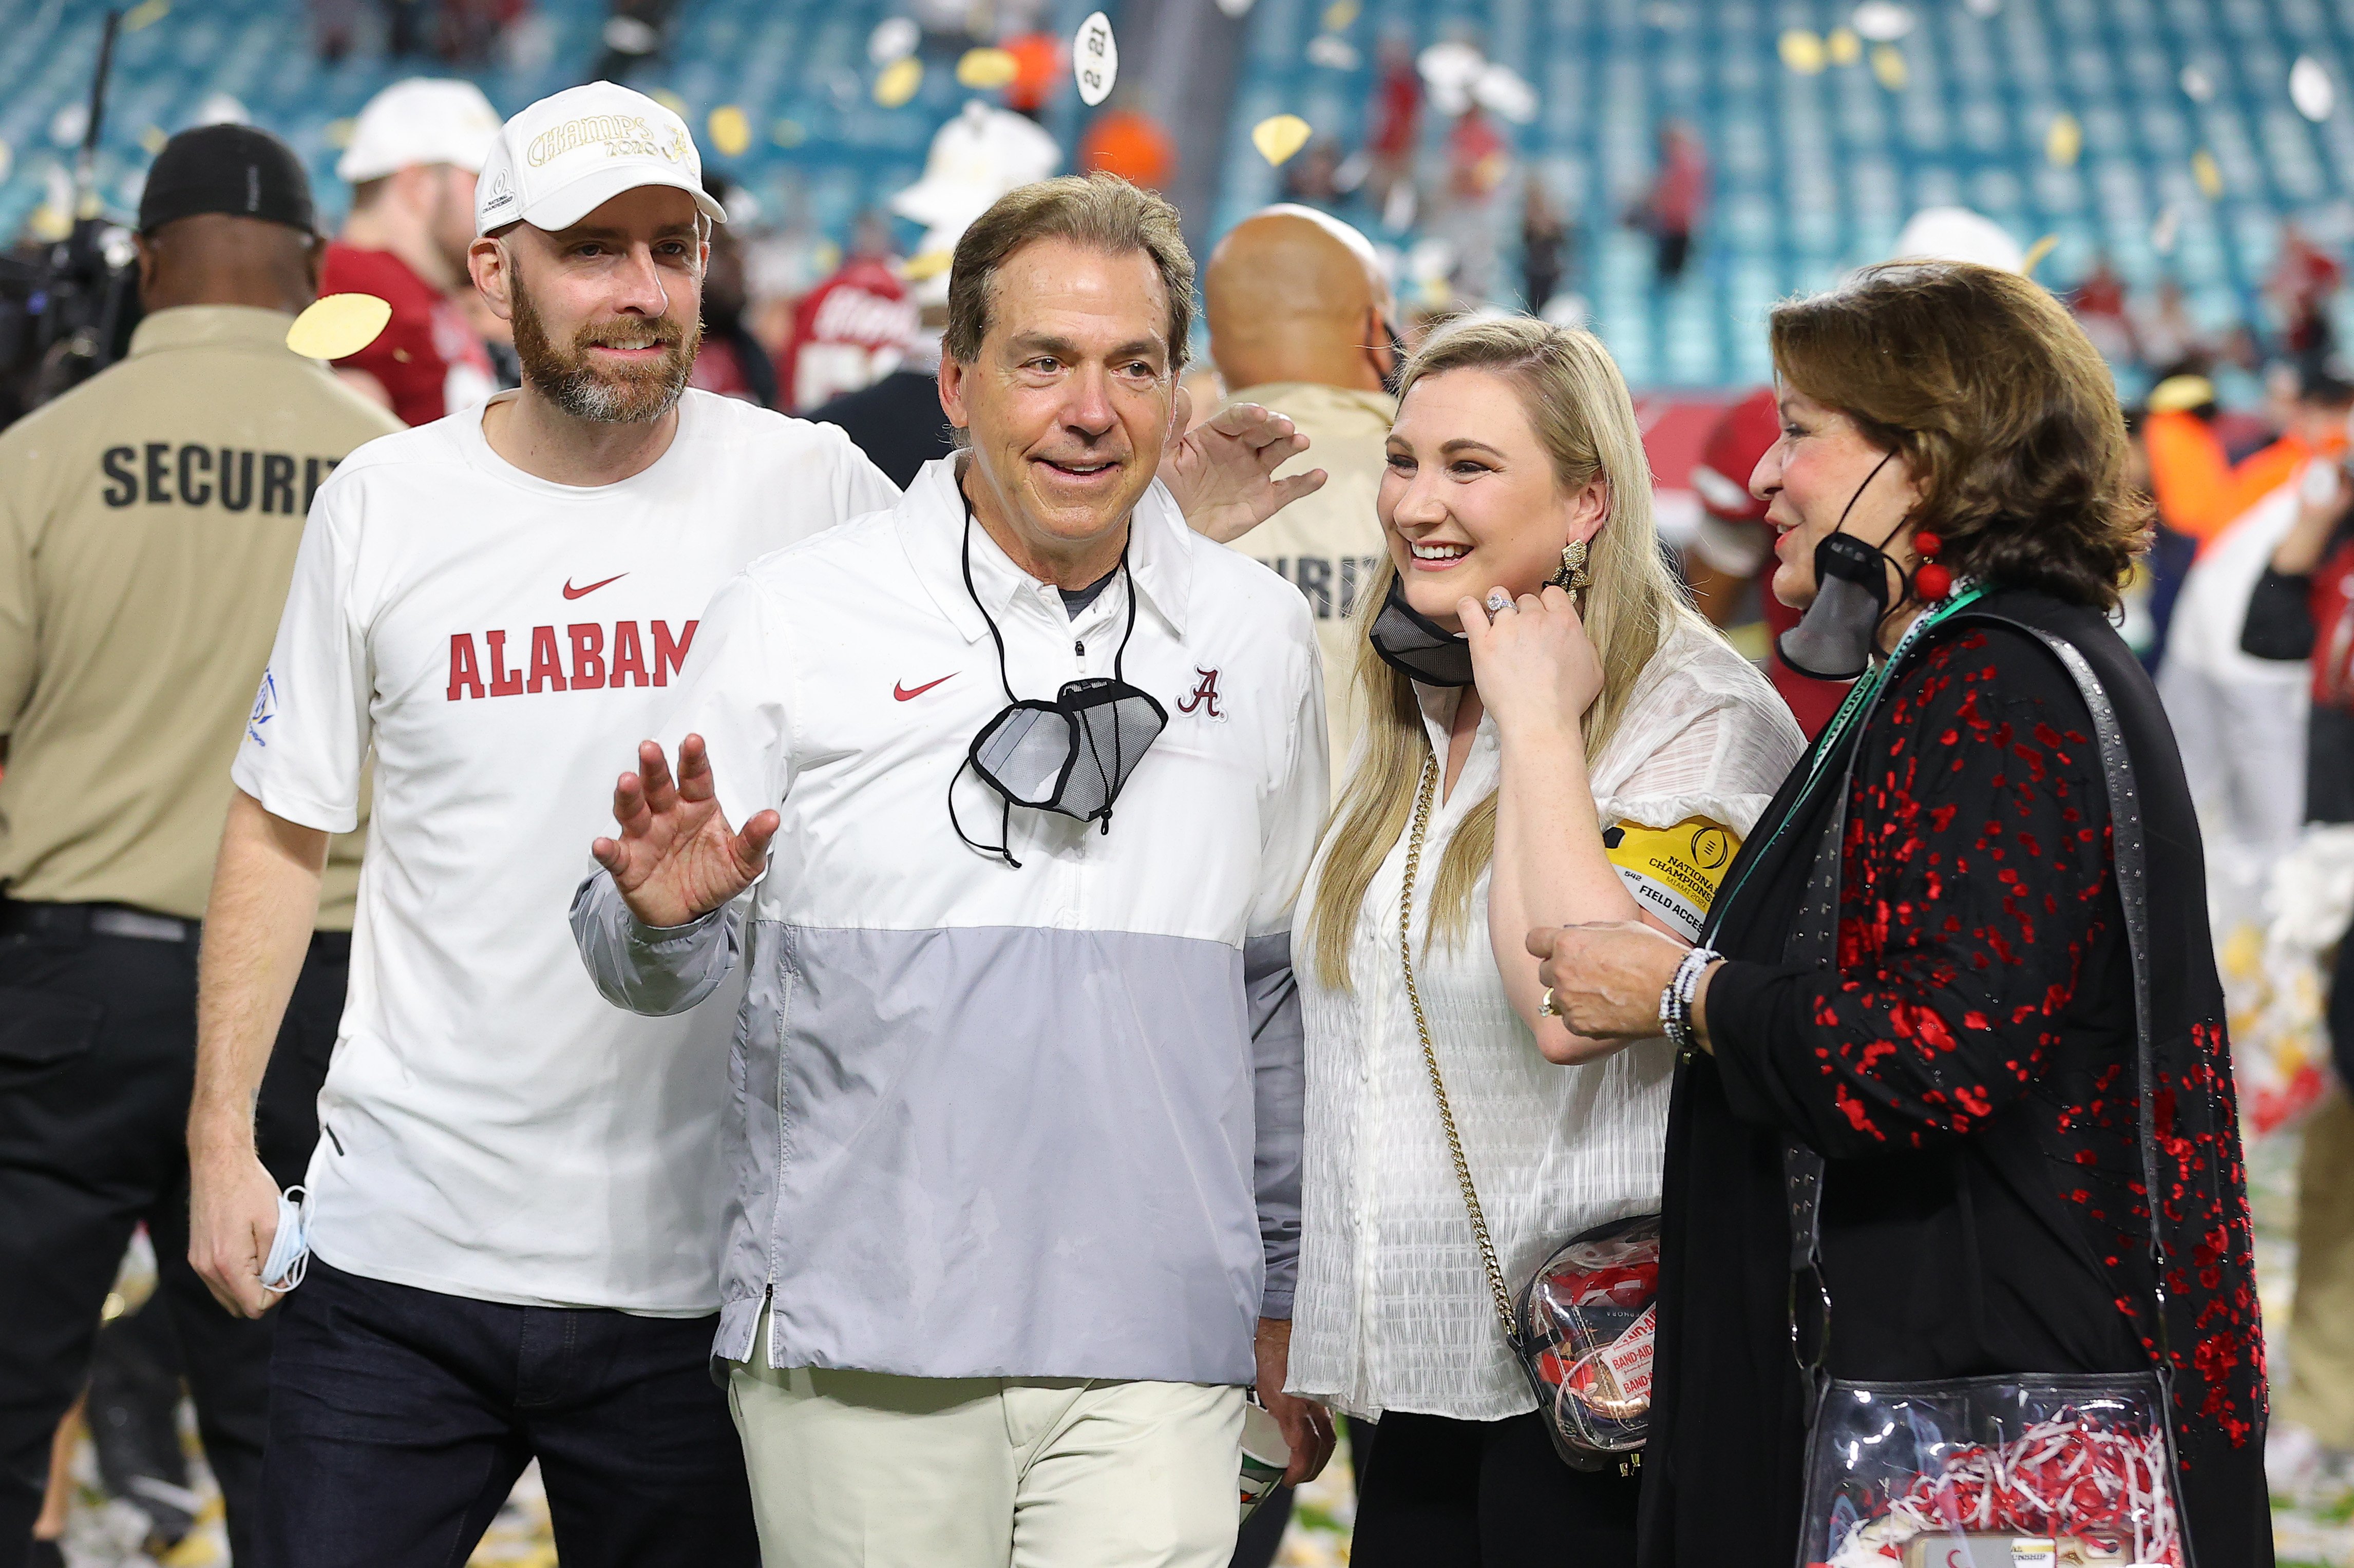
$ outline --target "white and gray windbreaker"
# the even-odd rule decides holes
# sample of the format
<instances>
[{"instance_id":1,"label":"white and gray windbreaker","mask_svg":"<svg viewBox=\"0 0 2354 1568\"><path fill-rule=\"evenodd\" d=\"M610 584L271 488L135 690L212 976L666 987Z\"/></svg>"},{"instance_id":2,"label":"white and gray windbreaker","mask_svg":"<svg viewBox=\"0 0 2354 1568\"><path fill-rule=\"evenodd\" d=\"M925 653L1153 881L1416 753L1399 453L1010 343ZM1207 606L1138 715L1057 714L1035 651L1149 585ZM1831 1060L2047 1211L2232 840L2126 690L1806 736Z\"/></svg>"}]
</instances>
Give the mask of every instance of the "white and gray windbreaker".
<instances>
[{"instance_id":1,"label":"white and gray windbreaker","mask_svg":"<svg viewBox=\"0 0 2354 1568\"><path fill-rule=\"evenodd\" d=\"M1328 801L1323 694L1309 607L1265 567L1194 536L1157 482L1136 509L1129 559L1139 606L1124 673L1167 707L1170 721L1121 793L1107 832L1042 810L1011 813L1012 866L958 840L947 798L971 738L1006 702L993 644L960 574L963 511L948 458L925 469L900 504L759 560L716 595L701 623L664 745L705 736L730 822L773 806L783 815L766 874L748 899L675 931L638 927L600 872L575 897L573 928L599 990L617 1004L657 1015L693 1007L747 954L747 987L733 1054L733 1171L716 1355L748 1360L763 1300L772 1304L772 1362L906 1374L1252 1382L1255 1319L1288 1316L1298 1246L1302 1040L1288 948L1288 916ZM1110 674L1130 591L1118 578L1073 620L1055 588L1027 577L976 526L970 544L974 588L1002 632L1014 693L1051 698L1066 680ZM958 814L978 839L995 839L1000 807L968 769L957 785Z\"/></svg>"}]
</instances>

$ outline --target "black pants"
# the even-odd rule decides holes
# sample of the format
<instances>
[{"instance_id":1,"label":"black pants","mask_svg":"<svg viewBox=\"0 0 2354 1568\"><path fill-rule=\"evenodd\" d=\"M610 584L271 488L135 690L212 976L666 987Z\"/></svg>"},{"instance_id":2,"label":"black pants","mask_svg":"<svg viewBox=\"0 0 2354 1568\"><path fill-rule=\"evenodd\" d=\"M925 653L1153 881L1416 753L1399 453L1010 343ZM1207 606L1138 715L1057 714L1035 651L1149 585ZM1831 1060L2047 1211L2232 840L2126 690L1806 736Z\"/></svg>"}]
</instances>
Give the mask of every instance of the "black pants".
<instances>
[{"instance_id":1,"label":"black pants","mask_svg":"<svg viewBox=\"0 0 2354 1568\"><path fill-rule=\"evenodd\" d=\"M1391 1413L1382 1415L1371 1461L1360 1478L1352 1568L1524 1568L1530 1564L1563 1564L1581 1568L1614 1568L1633 1563L1639 1471L1622 1478L1615 1468L1598 1473L1574 1472L1560 1460L1534 1413L1498 1422L1469 1422L1422 1414Z\"/></svg>"},{"instance_id":2,"label":"black pants","mask_svg":"<svg viewBox=\"0 0 2354 1568\"><path fill-rule=\"evenodd\" d=\"M716 1317L679 1319L493 1303L367 1278L335 1269L313 1255L306 1279L283 1308L274 1361L260 1563L264 1568L461 1568L531 1458L539 1458L559 1556L567 1568L754 1568L759 1560L744 1459L726 1399L708 1370Z\"/></svg>"},{"instance_id":3,"label":"black pants","mask_svg":"<svg viewBox=\"0 0 2354 1568\"><path fill-rule=\"evenodd\" d=\"M1 905L0 971L0 1568L19 1568L42 1500L54 1429L84 1384L105 1298L136 1224L146 1223L158 1261L157 1296L144 1310L169 1312L196 1405L204 1448L226 1499L232 1553L247 1563L267 1420L268 1369L275 1315L255 1322L230 1315L213 1301L187 1261L186 1134L195 1058L196 944L23 928L27 906ZM321 934L302 969L261 1091L257 1122L260 1156L281 1186L300 1181L316 1139L315 1104L343 1010L349 938Z\"/></svg>"}]
</instances>

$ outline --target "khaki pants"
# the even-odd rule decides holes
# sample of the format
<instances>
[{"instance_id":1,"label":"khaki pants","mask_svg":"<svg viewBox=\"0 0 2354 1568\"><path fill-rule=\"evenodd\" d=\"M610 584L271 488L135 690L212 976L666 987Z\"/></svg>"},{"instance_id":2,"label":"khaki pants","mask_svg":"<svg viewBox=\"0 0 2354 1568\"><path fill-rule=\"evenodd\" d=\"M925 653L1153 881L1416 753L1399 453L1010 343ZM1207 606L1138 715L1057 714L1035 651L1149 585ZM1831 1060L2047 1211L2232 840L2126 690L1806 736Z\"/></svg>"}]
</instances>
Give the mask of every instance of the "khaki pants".
<instances>
[{"instance_id":1,"label":"khaki pants","mask_svg":"<svg viewBox=\"0 0 2354 1568\"><path fill-rule=\"evenodd\" d=\"M2310 1430L2327 1447L2354 1451L2354 1107L2343 1089L2333 1090L2306 1124L2300 1161L2296 1290L2288 1333L2289 1384L2279 1401L2282 1416Z\"/></svg>"},{"instance_id":2,"label":"khaki pants","mask_svg":"<svg viewBox=\"0 0 2354 1568\"><path fill-rule=\"evenodd\" d=\"M750 1363L732 1370L729 1398L745 1451L766 1568L1226 1568L1237 1532L1243 1390L1236 1387L1145 1382L916 1378L822 1369L769 1367L765 1318Z\"/></svg>"}]
</instances>

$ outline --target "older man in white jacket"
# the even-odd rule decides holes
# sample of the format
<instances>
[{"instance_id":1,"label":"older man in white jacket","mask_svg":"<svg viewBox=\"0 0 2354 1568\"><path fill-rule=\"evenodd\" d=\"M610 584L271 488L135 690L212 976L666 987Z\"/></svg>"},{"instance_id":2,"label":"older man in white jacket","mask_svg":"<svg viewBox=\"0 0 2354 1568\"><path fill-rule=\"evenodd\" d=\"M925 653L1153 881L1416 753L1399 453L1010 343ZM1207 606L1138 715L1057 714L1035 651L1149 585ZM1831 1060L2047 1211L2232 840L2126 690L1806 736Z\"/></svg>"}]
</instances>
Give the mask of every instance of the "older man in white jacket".
<instances>
[{"instance_id":1,"label":"older man in white jacket","mask_svg":"<svg viewBox=\"0 0 2354 1568\"><path fill-rule=\"evenodd\" d=\"M1243 1386L1255 1383L1291 1438L1295 1480L1330 1452L1329 1418L1282 1393L1298 1241L1301 1040L1285 933L1327 801L1323 700L1310 618L1298 592L1257 565L1194 536L1153 473L1173 426L1193 280L1172 207L1101 175L1025 186L977 220L958 248L940 390L970 450L928 466L899 505L757 562L712 601L672 723L678 777L652 741L615 791L617 831L575 904L574 928L597 984L619 1004L658 1014L694 1006L745 956L721 1330L766 1556L772 1564L1218 1568L1233 1548Z\"/></svg>"}]
</instances>

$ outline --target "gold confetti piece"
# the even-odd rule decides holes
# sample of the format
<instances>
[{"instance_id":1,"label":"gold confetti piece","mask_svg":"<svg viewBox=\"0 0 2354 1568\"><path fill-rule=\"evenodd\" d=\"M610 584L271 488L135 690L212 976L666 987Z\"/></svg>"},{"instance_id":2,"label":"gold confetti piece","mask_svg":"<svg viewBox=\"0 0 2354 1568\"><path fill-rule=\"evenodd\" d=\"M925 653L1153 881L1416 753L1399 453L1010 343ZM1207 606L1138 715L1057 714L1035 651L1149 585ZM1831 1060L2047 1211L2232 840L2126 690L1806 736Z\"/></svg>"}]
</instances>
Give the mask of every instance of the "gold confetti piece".
<instances>
[{"instance_id":1,"label":"gold confetti piece","mask_svg":"<svg viewBox=\"0 0 2354 1568\"><path fill-rule=\"evenodd\" d=\"M2083 133L2081 125L2074 116L2063 111L2054 116L2048 128L2044 149L2047 159L2053 165L2062 167L2072 166L2077 160L2083 149Z\"/></svg>"},{"instance_id":2,"label":"gold confetti piece","mask_svg":"<svg viewBox=\"0 0 2354 1568\"><path fill-rule=\"evenodd\" d=\"M1873 75L1882 86L1891 91L1903 91L1909 84L1909 70L1905 58L1901 49L1893 45L1882 44L1874 47L1871 53L1871 63Z\"/></svg>"},{"instance_id":3,"label":"gold confetti piece","mask_svg":"<svg viewBox=\"0 0 2354 1568\"><path fill-rule=\"evenodd\" d=\"M13 165L13 151L8 143L0 139L0 180L5 179Z\"/></svg>"},{"instance_id":4,"label":"gold confetti piece","mask_svg":"<svg viewBox=\"0 0 2354 1568\"><path fill-rule=\"evenodd\" d=\"M1345 32L1361 15L1360 0L1331 0L1321 14L1324 31L1334 33Z\"/></svg>"},{"instance_id":5,"label":"gold confetti piece","mask_svg":"<svg viewBox=\"0 0 2354 1568\"><path fill-rule=\"evenodd\" d=\"M376 339L391 318L392 307L383 299L365 293L350 292L323 296L299 314L285 337L287 348L302 357L323 360L340 359L358 352Z\"/></svg>"},{"instance_id":6,"label":"gold confetti piece","mask_svg":"<svg viewBox=\"0 0 2354 1568\"><path fill-rule=\"evenodd\" d=\"M135 6L124 16L122 25L122 31L128 33L140 31L164 18L171 11L171 0L143 0L142 4Z\"/></svg>"},{"instance_id":7,"label":"gold confetti piece","mask_svg":"<svg viewBox=\"0 0 2354 1568\"><path fill-rule=\"evenodd\" d=\"M2200 193L2210 201L2221 198L2224 190L2224 183L2217 162L2209 151L2203 148L2195 152L2191 160L2193 175Z\"/></svg>"},{"instance_id":8,"label":"gold confetti piece","mask_svg":"<svg viewBox=\"0 0 2354 1568\"><path fill-rule=\"evenodd\" d=\"M648 95L663 107L684 118L687 117L688 106L684 99L673 90L663 88L656 88L650 90Z\"/></svg>"},{"instance_id":9,"label":"gold confetti piece","mask_svg":"<svg viewBox=\"0 0 2354 1568\"><path fill-rule=\"evenodd\" d=\"M1862 46L1859 37L1850 27L1841 26L1833 30L1825 40L1826 52L1830 62L1840 67L1853 66L1862 56Z\"/></svg>"},{"instance_id":10,"label":"gold confetti piece","mask_svg":"<svg viewBox=\"0 0 2354 1568\"><path fill-rule=\"evenodd\" d=\"M1286 113L1267 118L1254 126L1251 135L1254 145L1271 165L1280 165L1305 145L1311 133L1311 126L1298 115Z\"/></svg>"},{"instance_id":11,"label":"gold confetti piece","mask_svg":"<svg viewBox=\"0 0 2354 1568\"><path fill-rule=\"evenodd\" d=\"M900 276L907 281L921 281L950 270L953 260L953 252L947 249L935 249L919 253L907 259L899 268Z\"/></svg>"},{"instance_id":12,"label":"gold confetti piece","mask_svg":"<svg viewBox=\"0 0 2354 1568\"><path fill-rule=\"evenodd\" d=\"M773 143L781 148L790 148L801 144L806 139L806 131L799 122L790 119L779 119L771 128L770 136Z\"/></svg>"},{"instance_id":13,"label":"gold confetti piece","mask_svg":"<svg viewBox=\"0 0 2354 1568\"><path fill-rule=\"evenodd\" d=\"M724 155L732 158L741 156L751 145L751 130L748 118L740 107L730 104L716 108L707 118L707 131L715 148Z\"/></svg>"},{"instance_id":14,"label":"gold confetti piece","mask_svg":"<svg viewBox=\"0 0 2354 1568\"><path fill-rule=\"evenodd\" d=\"M345 117L328 122L322 131L322 138L327 146L339 150L348 148L355 133L356 124L355 118Z\"/></svg>"},{"instance_id":15,"label":"gold confetti piece","mask_svg":"<svg viewBox=\"0 0 2354 1568\"><path fill-rule=\"evenodd\" d=\"M1819 74L1827 64L1825 45L1819 36L1808 29L1794 27L1782 32L1778 43L1779 55L1786 67L1797 74L1809 76Z\"/></svg>"},{"instance_id":16,"label":"gold confetti piece","mask_svg":"<svg viewBox=\"0 0 2354 1568\"><path fill-rule=\"evenodd\" d=\"M956 80L968 89L981 90L1002 88L1011 83L1020 72L1019 61L1010 51L995 48L978 48L967 51L959 60L956 69Z\"/></svg>"},{"instance_id":17,"label":"gold confetti piece","mask_svg":"<svg viewBox=\"0 0 2354 1568\"><path fill-rule=\"evenodd\" d=\"M2056 233L2046 235L2032 245L2022 259L2020 270L2022 276L2031 278L2037 266L2051 254L2060 241Z\"/></svg>"},{"instance_id":18,"label":"gold confetti piece","mask_svg":"<svg viewBox=\"0 0 2354 1568\"><path fill-rule=\"evenodd\" d=\"M873 99L876 104L886 109L903 106L914 97L922 81L924 71L921 60L912 55L896 60L877 74L873 90Z\"/></svg>"},{"instance_id":19,"label":"gold confetti piece","mask_svg":"<svg viewBox=\"0 0 2354 1568\"><path fill-rule=\"evenodd\" d=\"M169 138L160 126L150 124L141 132L138 139L141 146L152 156L159 154L167 143Z\"/></svg>"}]
</instances>

